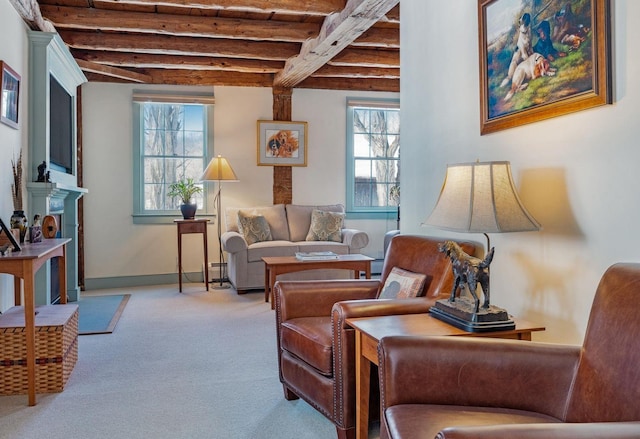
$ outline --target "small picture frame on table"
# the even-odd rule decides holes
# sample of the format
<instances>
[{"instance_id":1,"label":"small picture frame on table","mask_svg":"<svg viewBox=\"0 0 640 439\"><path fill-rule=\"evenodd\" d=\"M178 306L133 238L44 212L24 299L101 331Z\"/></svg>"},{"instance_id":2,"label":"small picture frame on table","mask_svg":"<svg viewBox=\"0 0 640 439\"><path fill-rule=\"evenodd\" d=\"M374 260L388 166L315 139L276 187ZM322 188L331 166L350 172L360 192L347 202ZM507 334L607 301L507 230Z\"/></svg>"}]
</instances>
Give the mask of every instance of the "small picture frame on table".
<instances>
[{"instance_id":1,"label":"small picture frame on table","mask_svg":"<svg viewBox=\"0 0 640 439\"><path fill-rule=\"evenodd\" d=\"M6 238L13 248L14 251L20 251L21 247L15 237L11 231L0 218L0 244L2 244L5 240L2 234L6 235Z\"/></svg>"},{"instance_id":2,"label":"small picture frame on table","mask_svg":"<svg viewBox=\"0 0 640 439\"><path fill-rule=\"evenodd\" d=\"M42 231L42 227L40 226L31 226L32 227L29 227L30 243L38 243L42 241L43 236Z\"/></svg>"}]
</instances>

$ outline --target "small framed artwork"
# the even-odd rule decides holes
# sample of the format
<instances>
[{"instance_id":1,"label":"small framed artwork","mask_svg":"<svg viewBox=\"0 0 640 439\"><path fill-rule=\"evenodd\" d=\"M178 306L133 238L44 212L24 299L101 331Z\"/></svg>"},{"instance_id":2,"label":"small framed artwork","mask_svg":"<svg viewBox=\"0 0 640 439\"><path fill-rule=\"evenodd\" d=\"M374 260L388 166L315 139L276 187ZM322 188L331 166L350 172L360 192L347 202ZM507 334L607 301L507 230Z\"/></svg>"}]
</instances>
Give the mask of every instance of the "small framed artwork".
<instances>
[{"instance_id":1,"label":"small framed artwork","mask_svg":"<svg viewBox=\"0 0 640 439\"><path fill-rule=\"evenodd\" d=\"M18 127L18 116L19 90L21 77L10 67L4 62L0 60L0 80L1 88L0 111L0 122L17 129Z\"/></svg>"},{"instance_id":2,"label":"small framed artwork","mask_svg":"<svg viewBox=\"0 0 640 439\"><path fill-rule=\"evenodd\" d=\"M21 247L13 234L0 217L0 239L2 234L6 235L6 238L8 242L13 248L14 251L20 251ZM0 242L4 242L5 240L3 237L0 241Z\"/></svg>"},{"instance_id":3,"label":"small framed artwork","mask_svg":"<svg viewBox=\"0 0 640 439\"><path fill-rule=\"evenodd\" d=\"M480 99L481 135L607 104L612 103L610 31L610 15L609 0L478 0L480 72Z\"/></svg>"},{"instance_id":4,"label":"small framed artwork","mask_svg":"<svg viewBox=\"0 0 640 439\"><path fill-rule=\"evenodd\" d=\"M257 125L257 136L258 140L257 151L257 164L261 166L307 166L307 122L277 121L272 121L258 120Z\"/></svg>"}]
</instances>

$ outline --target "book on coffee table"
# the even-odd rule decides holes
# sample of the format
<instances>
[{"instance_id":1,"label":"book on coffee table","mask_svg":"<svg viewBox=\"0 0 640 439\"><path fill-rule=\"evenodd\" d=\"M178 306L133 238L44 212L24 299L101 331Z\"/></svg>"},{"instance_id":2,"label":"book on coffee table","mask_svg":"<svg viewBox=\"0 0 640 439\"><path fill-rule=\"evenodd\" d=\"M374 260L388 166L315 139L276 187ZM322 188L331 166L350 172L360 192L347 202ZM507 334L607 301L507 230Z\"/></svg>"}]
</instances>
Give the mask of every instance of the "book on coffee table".
<instances>
[{"instance_id":1,"label":"book on coffee table","mask_svg":"<svg viewBox=\"0 0 640 439\"><path fill-rule=\"evenodd\" d=\"M333 260L339 258L338 254L330 251L317 251L315 252L296 252L295 255L298 260L305 260L309 261L316 260Z\"/></svg>"}]
</instances>

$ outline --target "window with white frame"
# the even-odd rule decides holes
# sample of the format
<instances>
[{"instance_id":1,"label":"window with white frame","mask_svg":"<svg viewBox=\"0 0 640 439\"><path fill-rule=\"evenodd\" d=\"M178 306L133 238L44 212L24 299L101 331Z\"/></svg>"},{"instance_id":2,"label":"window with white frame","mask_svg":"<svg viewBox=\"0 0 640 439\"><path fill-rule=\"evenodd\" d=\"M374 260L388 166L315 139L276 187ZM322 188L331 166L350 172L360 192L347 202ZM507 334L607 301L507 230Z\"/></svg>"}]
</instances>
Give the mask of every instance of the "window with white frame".
<instances>
[{"instance_id":1,"label":"window with white frame","mask_svg":"<svg viewBox=\"0 0 640 439\"><path fill-rule=\"evenodd\" d=\"M400 155L400 112L399 101L395 100L382 101L347 99L347 211L351 217L370 218L386 218L397 213L400 193L399 179L400 175L399 163Z\"/></svg>"},{"instance_id":2,"label":"window with white frame","mask_svg":"<svg viewBox=\"0 0 640 439\"><path fill-rule=\"evenodd\" d=\"M174 96L134 93L134 212L134 223L161 223L172 221L179 209L181 202L180 198L168 196L169 186L173 183L191 178L198 183L208 159L211 155L212 144L210 135L212 126L213 98L204 96ZM193 196L201 213L207 213L206 194L202 192Z\"/></svg>"}]
</instances>

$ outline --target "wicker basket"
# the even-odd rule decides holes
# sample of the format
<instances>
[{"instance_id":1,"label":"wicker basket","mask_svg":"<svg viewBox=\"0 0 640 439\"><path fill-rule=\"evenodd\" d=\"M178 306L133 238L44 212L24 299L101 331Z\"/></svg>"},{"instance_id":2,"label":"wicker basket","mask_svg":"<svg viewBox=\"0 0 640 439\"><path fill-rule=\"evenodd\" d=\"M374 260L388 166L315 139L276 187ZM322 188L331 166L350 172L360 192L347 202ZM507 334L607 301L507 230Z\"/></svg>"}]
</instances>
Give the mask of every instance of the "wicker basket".
<instances>
[{"instance_id":1,"label":"wicker basket","mask_svg":"<svg viewBox=\"0 0 640 439\"><path fill-rule=\"evenodd\" d=\"M35 331L36 365L36 393L43 393L58 392L62 391L76 363L78 355L78 305L67 304L36 307ZM24 319L24 307L12 307L0 316L0 395L26 394L28 389Z\"/></svg>"}]
</instances>

